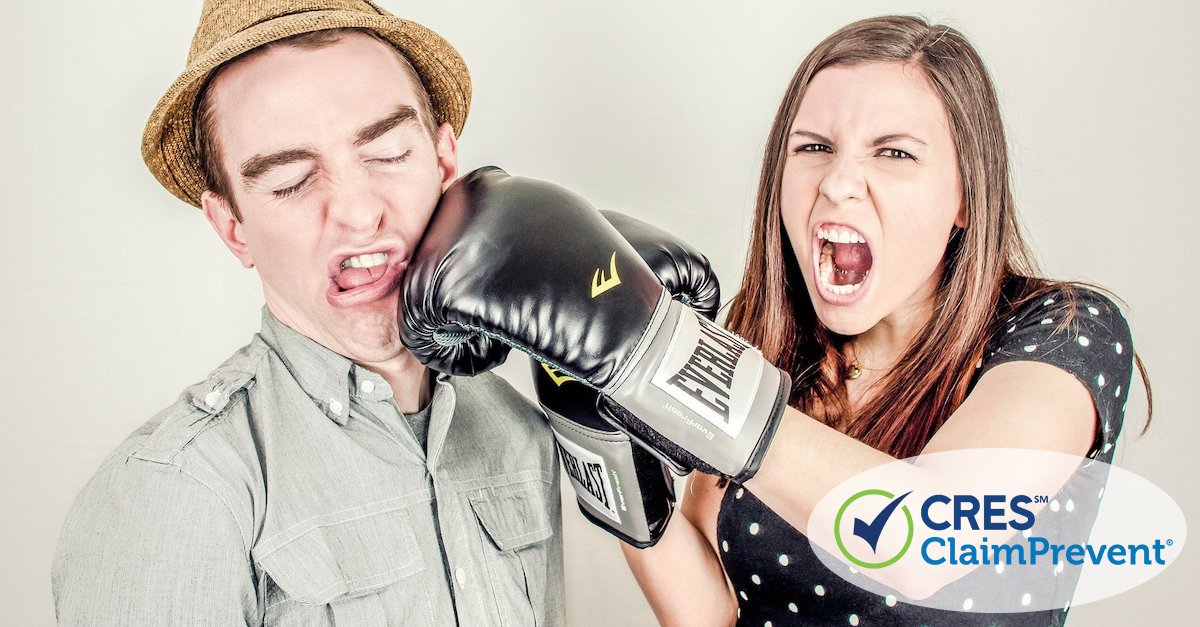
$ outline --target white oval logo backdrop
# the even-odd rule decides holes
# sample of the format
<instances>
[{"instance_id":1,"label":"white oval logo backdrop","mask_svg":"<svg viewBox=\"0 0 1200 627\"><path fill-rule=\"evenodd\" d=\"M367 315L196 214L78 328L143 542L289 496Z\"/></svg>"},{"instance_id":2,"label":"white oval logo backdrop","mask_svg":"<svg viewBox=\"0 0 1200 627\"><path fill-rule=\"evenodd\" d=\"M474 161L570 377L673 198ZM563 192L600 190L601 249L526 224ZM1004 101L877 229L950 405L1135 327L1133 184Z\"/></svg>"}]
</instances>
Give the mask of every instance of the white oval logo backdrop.
<instances>
[{"instance_id":1,"label":"white oval logo backdrop","mask_svg":"<svg viewBox=\"0 0 1200 627\"><path fill-rule=\"evenodd\" d=\"M839 577L881 596L895 595L900 602L941 609L969 612L1024 612L1064 608L1114 596L1142 584L1171 565L1186 541L1186 523L1180 507L1160 488L1132 472L1094 460L1050 452L1019 449L974 449L939 453L893 462L856 476L830 491L813 510L807 533L816 555Z\"/></svg>"}]
</instances>

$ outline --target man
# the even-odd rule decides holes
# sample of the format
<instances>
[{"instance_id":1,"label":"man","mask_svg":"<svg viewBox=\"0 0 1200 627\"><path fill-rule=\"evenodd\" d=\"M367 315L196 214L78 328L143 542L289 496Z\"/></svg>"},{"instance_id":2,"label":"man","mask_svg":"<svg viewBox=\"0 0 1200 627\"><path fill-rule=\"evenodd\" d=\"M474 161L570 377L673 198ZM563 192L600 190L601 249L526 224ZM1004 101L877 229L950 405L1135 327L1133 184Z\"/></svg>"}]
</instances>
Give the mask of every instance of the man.
<instances>
[{"instance_id":1,"label":"man","mask_svg":"<svg viewBox=\"0 0 1200 627\"><path fill-rule=\"evenodd\" d=\"M551 437L542 414L494 374L465 379L430 376L399 341L398 285L441 193L457 175L456 139L470 106L469 77L456 50L425 27L393 17L369 2L328 0L243 2L207 0L185 70L153 111L142 143L146 163L167 189L202 212L238 261L260 274L266 302L261 331L244 347L118 447L76 499L61 538L52 575L58 619L65 624L560 624L563 620L562 558L557 466Z\"/></svg>"}]
</instances>

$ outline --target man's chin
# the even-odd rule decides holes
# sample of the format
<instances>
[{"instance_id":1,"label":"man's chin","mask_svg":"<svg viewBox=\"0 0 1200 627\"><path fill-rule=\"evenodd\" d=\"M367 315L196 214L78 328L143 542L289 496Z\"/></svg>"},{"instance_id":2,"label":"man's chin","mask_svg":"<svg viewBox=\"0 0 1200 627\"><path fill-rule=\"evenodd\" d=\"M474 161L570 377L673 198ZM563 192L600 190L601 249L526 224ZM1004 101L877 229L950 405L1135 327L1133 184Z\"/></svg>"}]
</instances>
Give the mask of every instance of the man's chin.
<instances>
[{"instance_id":1,"label":"man's chin","mask_svg":"<svg viewBox=\"0 0 1200 627\"><path fill-rule=\"evenodd\" d=\"M323 326L335 350L358 362L383 362L408 354L400 339L395 301L391 303L373 302L366 305L347 309L334 310L334 317Z\"/></svg>"}]
</instances>

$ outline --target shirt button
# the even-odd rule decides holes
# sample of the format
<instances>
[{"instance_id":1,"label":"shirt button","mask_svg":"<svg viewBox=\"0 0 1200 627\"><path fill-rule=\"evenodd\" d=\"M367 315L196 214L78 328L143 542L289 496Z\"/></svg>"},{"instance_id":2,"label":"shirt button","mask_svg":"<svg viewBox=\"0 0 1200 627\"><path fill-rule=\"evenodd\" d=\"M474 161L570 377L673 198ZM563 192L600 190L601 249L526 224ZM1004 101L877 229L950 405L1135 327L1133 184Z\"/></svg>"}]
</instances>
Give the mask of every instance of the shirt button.
<instances>
[{"instance_id":1,"label":"shirt button","mask_svg":"<svg viewBox=\"0 0 1200 627\"><path fill-rule=\"evenodd\" d=\"M465 584L466 578L466 572L462 567L458 567L455 571L455 576L456 580L460 586Z\"/></svg>"},{"instance_id":2,"label":"shirt button","mask_svg":"<svg viewBox=\"0 0 1200 627\"><path fill-rule=\"evenodd\" d=\"M360 383L360 390L364 393L370 393L374 391L375 385L371 380L365 380Z\"/></svg>"},{"instance_id":3,"label":"shirt button","mask_svg":"<svg viewBox=\"0 0 1200 627\"><path fill-rule=\"evenodd\" d=\"M342 404L338 400L334 399L330 399L329 406L329 410L335 415L340 416L344 408Z\"/></svg>"},{"instance_id":4,"label":"shirt button","mask_svg":"<svg viewBox=\"0 0 1200 627\"><path fill-rule=\"evenodd\" d=\"M204 404L210 408L215 408L221 396L219 391L212 391L204 397Z\"/></svg>"}]
</instances>

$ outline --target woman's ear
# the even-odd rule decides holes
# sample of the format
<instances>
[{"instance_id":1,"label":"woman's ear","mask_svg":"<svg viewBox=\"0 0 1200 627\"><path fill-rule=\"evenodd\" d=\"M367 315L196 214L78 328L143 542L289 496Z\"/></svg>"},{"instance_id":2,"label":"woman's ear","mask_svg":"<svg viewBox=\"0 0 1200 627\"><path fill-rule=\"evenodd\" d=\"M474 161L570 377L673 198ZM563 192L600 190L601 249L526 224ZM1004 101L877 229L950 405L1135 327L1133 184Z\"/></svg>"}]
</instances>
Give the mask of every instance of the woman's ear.
<instances>
[{"instance_id":1,"label":"woman's ear","mask_svg":"<svg viewBox=\"0 0 1200 627\"><path fill-rule=\"evenodd\" d=\"M955 226L961 229L965 229L968 224L968 216L966 199L964 197L960 203L959 210L954 223Z\"/></svg>"}]
</instances>

